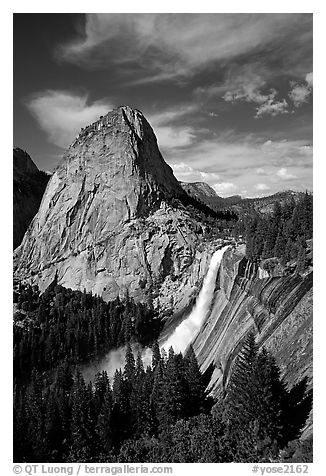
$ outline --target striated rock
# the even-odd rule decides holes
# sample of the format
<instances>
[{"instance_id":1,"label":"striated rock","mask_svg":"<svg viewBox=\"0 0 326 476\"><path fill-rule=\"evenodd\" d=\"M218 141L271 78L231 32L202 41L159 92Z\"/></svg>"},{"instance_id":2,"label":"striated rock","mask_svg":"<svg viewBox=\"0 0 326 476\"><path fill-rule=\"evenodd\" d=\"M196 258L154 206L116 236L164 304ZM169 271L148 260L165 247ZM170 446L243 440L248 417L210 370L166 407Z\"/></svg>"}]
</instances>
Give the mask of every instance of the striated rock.
<instances>
[{"instance_id":1,"label":"striated rock","mask_svg":"<svg viewBox=\"0 0 326 476\"><path fill-rule=\"evenodd\" d=\"M200 238L205 227L194 219L178 199L184 197L184 192L160 153L154 132L140 111L123 106L110 112L91 125L83 129L64 155L61 163L56 169L49 183L40 208L15 256L15 275L20 279L37 283L42 291L57 277L59 284L74 289L84 289L100 295L107 300L126 294L140 300L153 299L155 304L167 308L183 306L194 291L194 286L204 277L212 249L200 249Z\"/></svg>"},{"instance_id":2,"label":"striated rock","mask_svg":"<svg viewBox=\"0 0 326 476\"><path fill-rule=\"evenodd\" d=\"M43 172L39 171L29 155L21 149L17 147L13 149L13 245L15 249L19 245L30 223L37 212L49 178L49 176Z\"/></svg>"},{"instance_id":3,"label":"striated rock","mask_svg":"<svg viewBox=\"0 0 326 476\"><path fill-rule=\"evenodd\" d=\"M274 355L281 370L281 374L290 389L306 377L310 387L312 383L312 271L304 276L294 275L259 279L259 268L244 257L244 246L237 248L235 253L228 251L224 254L220 268L216 291L210 314L195 341L194 348L202 370L205 371L212 363L215 368L209 386L212 393L217 396L222 393L227 384L234 360L242 346L243 340L250 331L256 335L256 341L259 346L263 346Z\"/></svg>"}]
</instances>

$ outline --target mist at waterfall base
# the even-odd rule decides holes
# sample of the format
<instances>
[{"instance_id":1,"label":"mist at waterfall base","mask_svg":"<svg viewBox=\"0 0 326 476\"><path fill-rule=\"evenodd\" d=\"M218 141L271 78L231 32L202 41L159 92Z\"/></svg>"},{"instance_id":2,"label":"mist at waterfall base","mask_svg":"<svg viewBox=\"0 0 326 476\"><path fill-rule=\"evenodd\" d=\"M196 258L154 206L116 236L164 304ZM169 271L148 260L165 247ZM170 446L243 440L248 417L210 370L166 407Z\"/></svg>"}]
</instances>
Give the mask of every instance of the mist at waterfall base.
<instances>
[{"instance_id":1,"label":"mist at waterfall base","mask_svg":"<svg viewBox=\"0 0 326 476\"><path fill-rule=\"evenodd\" d=\"M229 245L215 251L211 259L208 270L201 289L194 306L187 318L182 321L168 338L159 347L167 352L171 346L176 353L180 353L184 354L189 346L195 339L202 326L205 321L210 308L213 297L216 282L216 278L223 255ZM126 345L117 349L112 350L102 359L96 363L88 364L81 369L84 377L86 381L93 380L97 373L105 370L112 381L117 369L124 369L125 361ZM150 348L143 349L139 344L135 343L131 345L135 357L140 350L145 368L151 364L152 352Z\"/></svg>"}]
</instances>

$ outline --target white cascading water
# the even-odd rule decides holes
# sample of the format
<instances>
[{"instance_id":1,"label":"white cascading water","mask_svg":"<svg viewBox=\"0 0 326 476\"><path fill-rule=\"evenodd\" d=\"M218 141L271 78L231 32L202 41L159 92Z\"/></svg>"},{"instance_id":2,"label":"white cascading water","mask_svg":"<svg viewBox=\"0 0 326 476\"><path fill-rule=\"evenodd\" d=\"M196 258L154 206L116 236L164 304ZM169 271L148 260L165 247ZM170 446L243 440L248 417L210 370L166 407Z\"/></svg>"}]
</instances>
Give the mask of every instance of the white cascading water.
<instances>
[{"instance_id":1,"label":"white cascading water","mask_svg":"<svg viewBox=\"0 0 326 476\"><path fill-rule=\"evenodd\" d=\"M214 292L217 274L224 253L229 246L225 246L214 253L211 259L208 271L206 275L200 292L197 299L194 307L188 317L182 321L166 341L160 346L166 350L167 352L171 346L176 353L184 353L188 347L194 340L205 321L210 308Z\"/></svg>"},{"instance_id":2,"label":"white cascading water","mask_svg":"<svg viewBox=\"0 0 326 476\"><path fill-rule=\"evenodd\" d=\"M205 321L210 308L213 297L216 282L216 278L223 255L229 246L225 246L214 253L211 259L208 271L204 279L203 285L193 308L188 317L181 322L170 336L159 346L167 352L171 346L176 353L185 353L189 345L193 342ZM92 380L98 371L106 370L110 378L112 379L116 370L124 367L125 359L125 346L116 350L110 351L103 360L95 366L86 366L83 371L85 380ZM151 365L152 352L149 348L143 351L142 356L144 366ZM133 353L137 352L139 346L134 346Z\"/></svg>"}]
</instances>

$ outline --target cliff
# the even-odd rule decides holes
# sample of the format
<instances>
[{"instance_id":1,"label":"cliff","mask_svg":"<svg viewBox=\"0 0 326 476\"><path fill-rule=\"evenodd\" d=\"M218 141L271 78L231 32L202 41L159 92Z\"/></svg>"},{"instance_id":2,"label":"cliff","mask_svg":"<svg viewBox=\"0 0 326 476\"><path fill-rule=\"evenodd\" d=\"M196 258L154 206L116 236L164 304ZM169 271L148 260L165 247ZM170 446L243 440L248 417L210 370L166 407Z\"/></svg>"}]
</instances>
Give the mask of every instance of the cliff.
<instances>
[{"instance_id":1,"label":"cliff","mask_svg":"<svg viewBox=\"0 0 326 476\"><path fill-rule=\"evenodd\" d=\"M29 155L21 149L17 147L13 151L13 244L14 248L19 246L28 227L37 212L49 178L44 172L39 171Z\"/></svg>"},{"instance_id":2,"label":"cliff","mask_svg":"<svg viewBox=\"0 0 326 476\"><path fill-rule=\"evenodd\" d=\"M210 312L194 343L194 347L202 372L213 365L214 369L209 386L211 393L218 397L222 394L228 382L232 365L242 345L243 340L249 332L254 332L259 347L263 346L273 354L281 370L281 374L289 389L307 378L307 389L312 388L312 296L313 274L309 272L302 276L293 274L281 277L265 277L261 279L258 267L252 263L248 262L244 255L244 246L235 251L229 250L223 256L217 280L215 293ZM310 420L304 433L309 436L312 424Z\"/></svg>"},{"instance_id":3,"label":"cliff","mask_svg":"<svg viewBox=\"0 0 326 476\"><path fill-rule=\"evenodd\" d=\"M107 301L126 294L138 300L152 300L162 308L179 310L186 306L206 272L213 246L205 249L199 245L205 226L195 219L180 201L185 194L170 168L165 162L158 148L154 132L140 111L125 107L121 107L108 113L93 124L83 129L66 152L51 178L43 198L39 211L28 230L20 247L16 250L14 266L16 278L38 284L42 291L56 278L59 284L74 289L87 290L100 295Z\"/></svg>"}]
</instances>

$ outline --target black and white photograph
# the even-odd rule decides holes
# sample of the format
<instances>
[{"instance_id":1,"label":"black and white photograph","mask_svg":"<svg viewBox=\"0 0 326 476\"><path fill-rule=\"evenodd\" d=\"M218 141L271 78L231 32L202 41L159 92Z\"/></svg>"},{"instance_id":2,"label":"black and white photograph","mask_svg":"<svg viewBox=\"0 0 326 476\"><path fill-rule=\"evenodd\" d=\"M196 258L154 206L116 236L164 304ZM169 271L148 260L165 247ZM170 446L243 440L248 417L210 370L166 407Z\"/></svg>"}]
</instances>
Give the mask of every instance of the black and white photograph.
<instances>
[{"instance_id":1,"label":"black and white photograph","mask_svg":"<svg viewBox=\"0 0 326 476\"><path fill-rule=\"evenodd\" d=\"M86 462L100 475L100 469L120 468L125 474L138 463L140 472L174 473L174 463L250 463L247 474L262 474L286 467L305 474L313 459L313 16L307 3L307 13L181 13L13 13L13 245L13 437L14 474L43 474L41 468L52 468L52 473L87 474Z\"/></svg>"}]
</instances>

